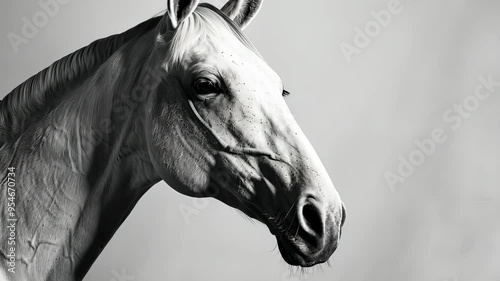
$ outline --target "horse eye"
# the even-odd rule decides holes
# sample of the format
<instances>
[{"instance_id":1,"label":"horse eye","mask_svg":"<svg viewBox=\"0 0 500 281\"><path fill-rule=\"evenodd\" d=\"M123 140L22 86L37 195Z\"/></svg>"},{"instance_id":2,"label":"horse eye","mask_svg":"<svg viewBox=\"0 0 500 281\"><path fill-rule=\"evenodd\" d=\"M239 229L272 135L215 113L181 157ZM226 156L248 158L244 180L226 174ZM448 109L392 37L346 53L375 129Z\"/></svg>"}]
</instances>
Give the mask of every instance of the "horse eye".
<instances>
[{"instance_id":1,"label":"horse eye","mask_svg":"<svg viewBox=\"0 0 500 281\"><path fill-rule=\"evenodd\" d=\"M288 96L289 94L290 96L290 92L289 92L285 90L283 90L282 95L284 97Z\"/></svg>"},{"instance_id":2,"label":"horse eye","mask_svg":"<svg viewBox=\"0 0 500 281\"><path fill-rule=\"evenodd\" d=\"M195 80L193 84L193 89L197 95L199 95L218 94L220 91L220 89L216 83L206 78L200 78L196 80Z\"/></svg>"}]
</instances>

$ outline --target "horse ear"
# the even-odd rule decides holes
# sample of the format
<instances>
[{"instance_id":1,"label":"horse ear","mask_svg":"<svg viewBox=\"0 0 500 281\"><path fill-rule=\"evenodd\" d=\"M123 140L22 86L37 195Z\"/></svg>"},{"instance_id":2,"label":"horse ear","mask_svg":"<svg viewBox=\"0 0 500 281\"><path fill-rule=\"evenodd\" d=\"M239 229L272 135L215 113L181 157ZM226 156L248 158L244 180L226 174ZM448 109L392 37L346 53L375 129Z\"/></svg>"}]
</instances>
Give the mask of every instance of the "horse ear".
<instances>
[{"instance_id":1,"label":"horse ear","mask_svg":"<svg viewBox=\"0 0 500 281\"><path fill-rule=\"evenodd\" d=\"M262 4L263 0L231 0L223 6L221 10L230 18L243 29L249 24L258 12Z\"/></svg>"},{"instance_id":2,"label":"horse ear","mask_svg":"<svg viewBox=\"0 0 500 281\"><path fill-rule=\"evenodd\" d=\"M180 23L193 13L193 12L199 4L199 0L168 0L168 4L167 11L170 22L171 29L176 29Z\"/></svg>"}]
</instances>

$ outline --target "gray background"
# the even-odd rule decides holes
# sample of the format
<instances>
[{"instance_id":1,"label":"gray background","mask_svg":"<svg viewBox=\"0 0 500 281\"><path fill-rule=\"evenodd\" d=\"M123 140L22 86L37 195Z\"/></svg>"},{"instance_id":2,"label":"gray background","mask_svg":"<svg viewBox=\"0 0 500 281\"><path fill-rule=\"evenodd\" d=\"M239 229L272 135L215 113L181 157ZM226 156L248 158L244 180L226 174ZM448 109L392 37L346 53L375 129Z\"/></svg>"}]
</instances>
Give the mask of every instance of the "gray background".
<instances>
[{"instance_id":1,"label":"gray background","mask_svg":"<svg viewBox=\"0 0 500 281\"><path fill-rule=\"evenodd\" d=\"M358 54L348 63L338 46L342 41L353 45L354 27L363 27L373 19L370 12L386 8L389 0L329 1L267 0L258 16L246 32L271 66L279 73L292 94L287 101L297 120L319 153L348 209L348 217L340 246L331 260L332 266L290 275L290 267L280 258L274 239L263 225L250 223L235 211L214 200L205 200L203 205L175 192L164 183L159 183L146 194L100 256L85 280L144 280L310 280L347 281L373 280L377 281L500 280L500 218L499 160L500 128L500 88L479 106L456 131L441 117L445 111L474 93L479 77L491 75L500 82L500 1L426 0L401 0L402 11ZM166 0L71 0L31 39L15 53L7 37L8 32L20 33L23 17L30 18L41 9L35 0L3 0L0 4L0 77L1 97L30 76L61 57L99 38L124 31L165 9ZM417 147L414 142L430 137L434 128L442 128L448 137L412 174L392 190L383 176L387 171L396 172L401 156L407 158ZM180 205L199 208L199 213L186 222L179 210ZM117 278L124 270L131 279Z\"/></svg>"}]
</instances>

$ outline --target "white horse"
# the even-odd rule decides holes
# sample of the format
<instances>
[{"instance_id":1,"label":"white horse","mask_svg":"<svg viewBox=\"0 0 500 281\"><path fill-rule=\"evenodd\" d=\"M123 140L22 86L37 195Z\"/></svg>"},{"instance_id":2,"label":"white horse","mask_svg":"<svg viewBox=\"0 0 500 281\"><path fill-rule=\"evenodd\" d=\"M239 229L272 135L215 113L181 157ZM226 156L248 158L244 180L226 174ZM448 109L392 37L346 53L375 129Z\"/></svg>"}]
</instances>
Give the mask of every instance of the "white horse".
<instances>
[{"instance_id":1,"label":"white horse","mask_svg":"<svg viewBox=\"0 0 500 281\"><path fill-rule=\"evenodd\" d=\"M345 217L343 204L318 156L290 113L283 96L287 94L280 78L265 62L241 30L251 21L261 6L261 1L230 0L221 10L194 0L179 1L169 0L166 16L151 19L124 33L97 41L56 62L12 91L0 104L0 177L2 185L0 212L2 227L0 238L0 279L36 281L57 280L65 281L82 280L104 247L144 193L158 181L164 180L177 191L189 196L215 198L265 224L276 238L282 256L289 264L307 267L327 261L337 247Z\"/></svg>"}]
</instances>

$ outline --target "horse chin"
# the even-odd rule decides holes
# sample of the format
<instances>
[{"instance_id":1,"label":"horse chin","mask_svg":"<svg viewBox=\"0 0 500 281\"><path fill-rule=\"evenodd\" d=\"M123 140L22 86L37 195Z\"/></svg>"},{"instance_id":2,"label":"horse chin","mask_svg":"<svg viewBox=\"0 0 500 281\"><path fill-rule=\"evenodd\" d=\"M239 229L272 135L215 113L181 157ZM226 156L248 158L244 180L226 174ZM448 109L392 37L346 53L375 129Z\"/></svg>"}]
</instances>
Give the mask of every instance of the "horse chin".
<instances>
[{"instance_id":1,"label":"horse chin","mask_svg":"<svg viewBox=\"0 0 500 281\"><path fill-rule=\"evenodd\" d=\"M280 253L283 259L289 264L293 266L307 267L311 267L316 265L321 264L327 261L336 249L336 243L330 247L326 247L332 249L324 249L317 253L310 253L307 247L304 243L296 241L291 241L287 239L277 237L277 242Z\"/></svg>"},{"instance_id":2,"label":"horse chin","mask_svg":"<svg viewBox=\"0 0 500 281\"><path fill-rule=\"evenodd\" d=\"M285 240L285 242L278 240L278 247L283 259L289 264L293 266L309 267L313 266L317 264L317 262L312 261L306 261L305 258L296 251L291 249L293 247L290 245L286 245L288 244Z\"/></svg>"}]
</instances>

